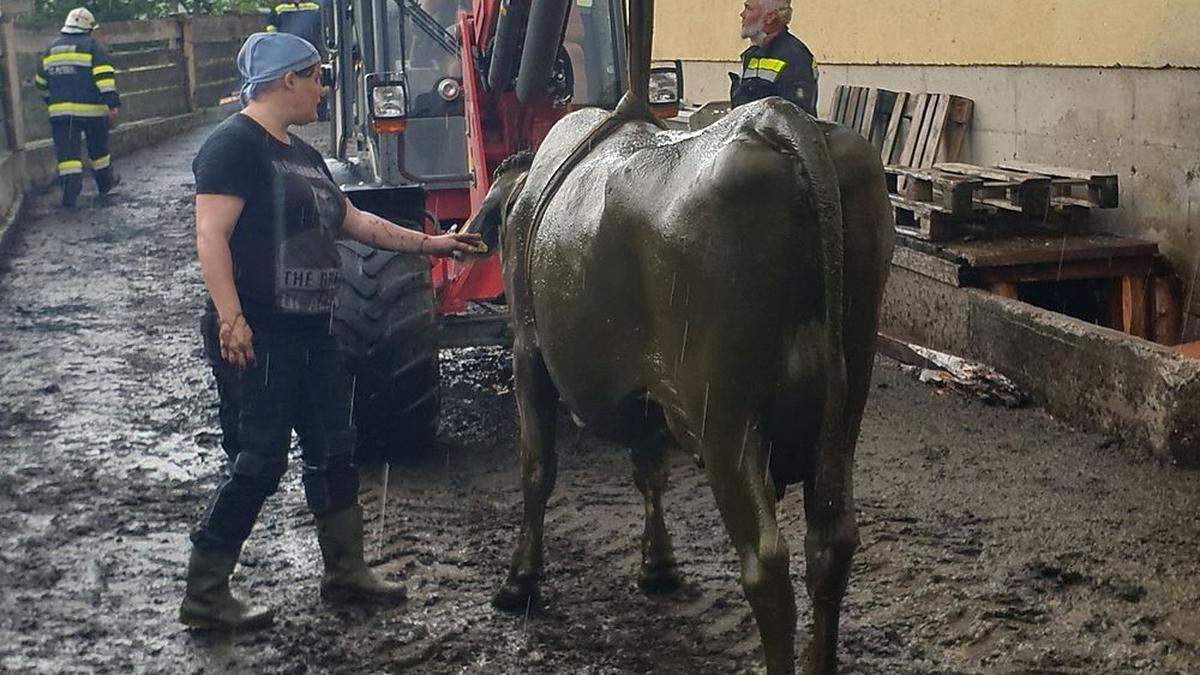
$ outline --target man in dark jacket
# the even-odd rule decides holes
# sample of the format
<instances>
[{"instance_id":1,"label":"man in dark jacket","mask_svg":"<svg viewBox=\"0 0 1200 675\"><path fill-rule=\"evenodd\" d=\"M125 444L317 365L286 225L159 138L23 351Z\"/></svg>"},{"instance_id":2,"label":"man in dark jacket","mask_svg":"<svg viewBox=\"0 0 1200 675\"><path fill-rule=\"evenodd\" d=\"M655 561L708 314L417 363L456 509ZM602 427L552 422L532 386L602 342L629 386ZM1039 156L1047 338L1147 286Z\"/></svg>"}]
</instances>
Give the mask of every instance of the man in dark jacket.
<instances>
[{"instance_id":1,"label":"man in dark jacket","mask_svg":"<svg viewBox=\"0 0 1200 675\"><path fill-rule=\"evenodd\" d=\"M296 35L306 40L316 48L322 60L326 59L327 51L323 27L324 9L316 0L284 0L272 8L268 21L267 32L282 32Z\"/></svg>"},{"instance_id":2,"label":"man in dark jacket","mask_svg":"<svg viewBox=\"0 0 1200 675\"><path fill-rule=\"evenodd\" d=\"M81 140L85 137L94 178L101 194L107 194L119 181L112 168L109 150L109 123L115 119L120 103L115 81L115 70L106 51L91 35L97 24L91 12L84 8L76 8L69 13L59 35L46 50L34 79L36 86L42 91L48 110L56 153L63 205L73 208L82 189L82 173Z\"/></svg>"},{"instance_id":3,"label":"man in dark jacket","mask_svg":"<svg viewBox=\"0 0 1200 675\"><path fill-rule=\"evenodd\" d=\"M771 96L779 96L791 101L812 115L816 115L818 91L818 72L812 53L805 44L790 33L787 27L792 15L791 0L745 0L742 13L742 37L751 40L752 46L741 54L742 70L741 76L731 73L731 103L733 107Z\"/></svg>"},{"instance_id":4,"label":"man in dark jacket","mask_svg":"<svg viewBox=\"0 0 1200 675\"><path fill-rule=\"evenodd\" d=\"M304 39L315 47L322 61L327 61L328 49L325 39L324 24L325 8L319 0L284 0L272 8L268 20L266 32L280 32L295 35ZM328 96L321 98L318 108L318 120L323 121L328 120Z\"/></svg>"}]
</instances>

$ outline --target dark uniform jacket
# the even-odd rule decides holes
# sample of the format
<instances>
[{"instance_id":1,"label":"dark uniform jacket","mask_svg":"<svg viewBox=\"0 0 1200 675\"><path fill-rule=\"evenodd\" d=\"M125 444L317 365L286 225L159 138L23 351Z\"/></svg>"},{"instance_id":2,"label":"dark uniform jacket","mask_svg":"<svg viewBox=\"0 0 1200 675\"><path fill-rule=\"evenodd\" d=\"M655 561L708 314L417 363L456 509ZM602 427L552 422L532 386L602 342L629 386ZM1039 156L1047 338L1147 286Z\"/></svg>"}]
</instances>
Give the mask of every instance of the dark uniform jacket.
<instances>
[{"instance_id":1,"label":"dark uniform jacket","mask_svg":"<svg viewBox=\"0 0 1200 675\"><path fill-rule=\"evenodd\" d=\"M318 2L311 0L296 2L286 0L273 7L268 20L267 32L277 31L296 35L310 42L324 59L327 53L322 24L323 18L323 8Z\"/></svg>"},{"instance_id":2,"label":"dark uniform jacket","mask_svg":"<svg viewBox=\"0 0 1200 675\"><path fill-rule=\"evenodd\" d=\"M80 117L105 117L109 110L121 106L115 80L115 70L105 49L89 34L63 33L53 41L43 56L40 67L34 78L35 85L43 92L50 118L71 116Z\"/></svg>"},{"instance_id":3,"label":"dark uniform jacket","mask_svg":"<svg viewBox=\"0 0 1200 675\"><path fill-rule=\"evenodd\" d=\"M799 40L786 30L776 36L766 46L753 45L741 54L742 72L740 76L730 74L732 80L730 98L733 107L771 96L779 96L791 101L812 115L816 115L818 91L818 73L812 52Z\"/></svg>"}]
</instances>

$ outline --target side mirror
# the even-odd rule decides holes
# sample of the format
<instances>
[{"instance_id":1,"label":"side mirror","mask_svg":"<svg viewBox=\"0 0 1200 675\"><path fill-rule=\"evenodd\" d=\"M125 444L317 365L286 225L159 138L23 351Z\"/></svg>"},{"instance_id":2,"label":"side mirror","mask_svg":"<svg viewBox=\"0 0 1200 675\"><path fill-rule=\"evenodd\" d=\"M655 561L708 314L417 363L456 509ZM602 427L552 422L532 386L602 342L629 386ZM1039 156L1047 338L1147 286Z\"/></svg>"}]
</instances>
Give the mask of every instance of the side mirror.
<instances>
[{"instance_id":1,"label":"side mirror","mask_svg":"<svg viewBox=\"0 0 1200 675\"><path fill-rule=\"evenodd\" d=\"M332 63L325 63L320 66L320 83L322 87L332 88L335 83L334 67Z\"/></svg>"},{"instance_id":2,"label":"side mirror","mask_svg":"<svg viewBox=\"0 0 1200 675\"><path fill-rule=\"evenodd\" d=\"M404 131L408 109L407 90L402 74L390 72L368 73L365 78L365 85L368 95L373 130L378 134L400 133Z\"/></svg>"},{"instance_id":3,"label":"side mirror","mask_svg":"<svg viewBox=\"0 0 1200 675\"><path fill-rule=\"evenodd\" d=\"M660 119L675 117L678 113L683 98L684 84L682 60L676 60L667 65L652 65L649 79L648 102L654 115Z\"/></svg>"}]
</instances>

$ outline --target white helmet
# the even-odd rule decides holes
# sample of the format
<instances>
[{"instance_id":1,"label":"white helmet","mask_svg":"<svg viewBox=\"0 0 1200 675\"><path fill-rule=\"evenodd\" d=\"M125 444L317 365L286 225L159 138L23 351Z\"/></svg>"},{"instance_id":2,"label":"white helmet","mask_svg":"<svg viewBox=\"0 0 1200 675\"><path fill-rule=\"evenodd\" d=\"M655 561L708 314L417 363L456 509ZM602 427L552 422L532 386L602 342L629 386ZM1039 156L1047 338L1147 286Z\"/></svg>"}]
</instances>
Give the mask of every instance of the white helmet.
<instances>
[{"instance_id":1,"label":"white helmet","mask_svg":"<svg viewBox=\"0 0 1200 675\"><path fill-rule=\"evenodd\" d=\"M63 32L82 33L90 32L98 27L94 16L87 8L80 7L70 11L64 23Z\"/></svg>"}]
</instances>

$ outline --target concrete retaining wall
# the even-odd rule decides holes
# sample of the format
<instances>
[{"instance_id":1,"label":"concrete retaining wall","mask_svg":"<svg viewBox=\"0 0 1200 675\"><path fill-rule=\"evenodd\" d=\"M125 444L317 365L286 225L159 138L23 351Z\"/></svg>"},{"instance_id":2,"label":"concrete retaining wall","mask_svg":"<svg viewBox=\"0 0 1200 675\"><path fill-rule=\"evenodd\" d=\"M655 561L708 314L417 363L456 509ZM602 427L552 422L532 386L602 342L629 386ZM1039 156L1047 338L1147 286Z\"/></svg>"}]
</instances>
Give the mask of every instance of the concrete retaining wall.
<instances>
[{"instance_id":1,"label":"concrete retaining wall","mask_svg":"<svg viewBox=\"0 0 1200 675\"><path fill-rule=\"evenodd\" d=\"M884 303L880 329L891 335L987 363L1015 381L1052 414L1080 427L1102 431L1123 439L1129 446L1148 448L1155 456L1182 466L1200 467L1200 361L1182 358L1169 349L1104 328L975 289L954 287L893 265Z\"/></svg>"}]
</instances>

